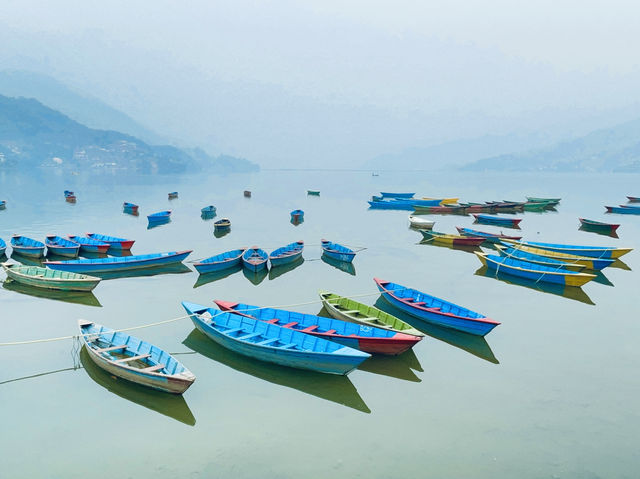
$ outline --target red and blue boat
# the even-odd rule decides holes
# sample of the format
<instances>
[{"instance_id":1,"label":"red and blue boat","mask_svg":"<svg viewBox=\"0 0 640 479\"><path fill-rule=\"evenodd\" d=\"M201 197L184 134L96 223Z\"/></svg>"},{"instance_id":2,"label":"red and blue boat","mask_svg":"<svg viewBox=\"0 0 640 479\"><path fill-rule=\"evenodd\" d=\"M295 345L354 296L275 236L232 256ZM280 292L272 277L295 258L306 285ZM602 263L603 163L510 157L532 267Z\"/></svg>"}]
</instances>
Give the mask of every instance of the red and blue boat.
<instances>
[{"instance_id":1,"label":"red and blue boat","mask_svg":"<svg viewBox=\"0 0 640 479\"><path fill-rule=\"evenodd\" d=\"M270 324L275 324L284 328L291 329L338 343L348 347L371 353L391 355L398 355L411 348L420 341L421 337L402 333L391 330L347 322L341 320L313 315L272 308L263 308L245 304L216 300L215 302L221 310L254 318Z\"/></svg>"},{"instance_id":2,"label":"red and blue boat","mask_svg":"<svg viewBox=\"0 0 640 479\"><path fill-rule=\"evenodd\" d=\"M25 256L39 258L44 256L45 244L34 239L19 235L14 235L10 242L14 252Z\"/></svg>"},{"instance_id":3,"label":"red and blue boat","mask_svg":"<svg viewBox=\"0 0 640 479\"><path fill-rule=\"evenodd\" d=\"M54 235L47 235L45 242L49 253L65 257L75 258L78 256L80 249L80 245L73 241Z\"/></svg>"},{"instance_id":4,"label":"red and blue boat","mask_svg":"<svg viewBox=\"0 0 640 479\"><path fill-rule=\"evenodd\" d=\"M202 274L225 270L232 267L238 266L242 261L242 256L245 251L245 248L225 252L202 260L193 264L197 271Z\"/></svg>"},{"instance_id":5,"label":"red and blue boat","mask_svg":"<svg viewBox=\"0 0 640 479\"><path fill-rule=\"evenodd\" d=\"M181 262L193 251L189 250L185 251L158 253L120 257L114 257L90 259L83 259L64 261L44 261L42 264L52 269L77 273L101 273L120 272L172 264Z\"/></svg>"},{"instance_id":6,"label":"red and blue boat","mask_svg":"<svg viewBox=\"0 0 640 479\"><path fill-rule=\"evenodd\" d=\"M374 278L376 284L382 295L390 304L416 318L429 323L475 335L484 336L500 323L481 314L455 304L422 292L394 283Z\"/></svg>"},{"instance_id":7,"label":"red and blue boat","mask_svg":"<svg viewBox=\"0 0 640 479\"><path fill-rule=\"evenodd\" d=\"M127 212L133 213L137 213L139 209L139 205L133 203L125 202L123 204L123 209Z\"/></svg>"},{"instance_id":8,"label":"red and blue boat","mask_svg":"<svg viewBox=\"0 0 640 479\"><path fill-rule=\"evenodd\" d=\"M477 223L491 225L513 228L519 228L519 223L523 220L520 218L509 218L489 215L481 214L473 214L474 217Z\"/></svg>"},{"instance_id":9,"label":"red and blue boat","mask_svg":"<svg viewBox=\"0 0 640 479\"><path fill-rule=\"evenodd\" d=\"M615 233L618 228L621 224L613 224L596 221L583 218L579 218L581 225L584 229L587 229L611 234Z\"/></svg>"},{"instance_id":10,"label":"red and blue boat","mask_svg":"<svg viewBox=\"0 0 640 479\"><path fill-rule=\"evenodd\" d=\"M97 253L106 254L110 247L109 244L92 238L82 237L83 236L68 235L67 237L72 241L80 245L80 251L82 252Z\"/></svg>"},{"instance_id":11,"label":"red and blue boat","mask_svg":"<svg viewBox=\"0 0 640 479\"><path fill-rule=\"evenodd\" d=\"M110 245L109 249L118 250L130 250L135 241L117 237L110 236L94 233L86 233L86 237L97 240Z\"/></svg>"},{"instance_id":12,"label":"red and blue boat","mask_svg":"<svg viewBox=\"0 0 640 479\"><path fill-rule=\"evenodd\" d=\"M275 250L268 256L272 267L282 266L297 261L302 255L304 247L304 241L298 241Z\"/></svg>"},{"instance_id":13,"label":"red and blue boat","mask_svg":"<svg viewBox=\"0 0 640 479\"><path fill-rule=\"evenodd\" d=\"M323 239L321 241L321 246L323 251L323 255L325 255L330 258L341 262L350 263L352 262L356 254L353 250L337 243L336 243Z\"/></svg>"},{"instance_id":14,"label":"red and blue boat","mask_svg":"<svg viewBox=\"0 0 640 479\"><path fill-rule=\"evenodd\" d=\"M519 240L523 237L517 236L510 236L502 234L491 233L485 232L463 227L455 227L462 236L481 237L487 242L492 243L499 243L503 239Z\"/></svg>"},{"instance_id":15,"label":"red and blue boat","mask_svg":"<svg viewBox=\"0 0 640 479\"><path fill-rule=\"evenodd\" d=\"M242 262L244 267L253 272L257 272L267 268L267 262L269 257L267 253L263 250L256 246L246 249L242 256Z\"/></svg>"}]
</instances>

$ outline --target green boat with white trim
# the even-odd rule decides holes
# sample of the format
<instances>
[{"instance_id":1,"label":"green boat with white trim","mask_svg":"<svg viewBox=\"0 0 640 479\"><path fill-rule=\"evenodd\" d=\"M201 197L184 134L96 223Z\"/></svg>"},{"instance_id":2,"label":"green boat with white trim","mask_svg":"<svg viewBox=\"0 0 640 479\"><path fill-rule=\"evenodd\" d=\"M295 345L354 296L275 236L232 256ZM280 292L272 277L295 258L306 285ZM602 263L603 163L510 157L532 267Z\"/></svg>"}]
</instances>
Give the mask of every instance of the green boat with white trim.
<instances>
[{"instance_id":1,"label":"green boat with white trim","mask_svg":"<svg viewBox=\"0 0 640 479\"><path fill-rule=\"evenodd\" d=\"M366 305L349 298L325 291L319 291L320 297L325 308L333 318L341 320L371 326L383 329L387 329L423 338L424 334L407 323L373 306Z\"/></svg>"},{"instance_id":2,"label":"green boat with white trim","mask_svg":"<svg viewBox=\"0 0 640 479\"><path fill-rule=\"evenodd\" d=\"M92 291L102 279L100 278L66 271L54 270L45 267L22 265L7 263L2 263L2 267L7 275L7 278L13 281L35 287L65 291Z\"/></svg>"}]
</instances>

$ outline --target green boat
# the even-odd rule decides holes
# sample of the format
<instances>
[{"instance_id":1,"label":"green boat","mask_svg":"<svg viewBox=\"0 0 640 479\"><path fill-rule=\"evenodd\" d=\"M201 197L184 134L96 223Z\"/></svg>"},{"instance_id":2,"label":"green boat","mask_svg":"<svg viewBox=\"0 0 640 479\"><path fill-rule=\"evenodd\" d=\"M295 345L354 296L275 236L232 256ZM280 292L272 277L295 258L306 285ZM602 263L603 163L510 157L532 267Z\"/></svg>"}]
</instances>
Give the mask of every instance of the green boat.
<instances>
[{"instance_id":1,"label":"green boat","mask_svg":"<svg viewBox=\"0 0 640 479\"><path fill-rule=\"evenodd\" d=\"M54 270L47 268L36 266L29 266L6 263L1 264L9 280L35 287L65 291L92 291L102 279L100 278L66 271Z\"/></svg>"},{"instance_id":2,"label":"green boat","mask_svg":"<svg viewBox=\"0 0 640 479\"><path fill-rule=\"evenodd\" d=\"M529 197L527 196L526 198L528 202L538 203L539 202L545 202L549 203L549 206L554 206L560 203L561 199L562 198L549 198L533 197Z\"/></svg>"},{"instance_id":3,"label":"green boat","mask_svg":"<svg viewBox=\"0 0 640 479\"><path fill-rule=\"evenodd\" d=\"M309 195L316 196L320 196L320 191L314 190L307 190L307 194Z\"/></svg>"},{"instance_id":4,"label":"green boat","mask_svg":"<svg viewBox=\"0 0 640 479\"><path fill-rule=\"evenodd\" d=\"M529 201L523 205L524 211L543 211L550 208L552 208L558 203L554 203L546 201L532 202L534 201Z\"/></svg>"},{"instance_id":5,"label":"green boat","mask_svg":"<svg viewBox=\"0 0 640 479\"><path fill-rule=\"evenodd\" d=\"M336 294L324 291L319 291L319 294L325 308L329 313L333 317L340 320L391 330L415 336L423 337L424 334L396 317L372 306L366 305L345 297L340 296Z\"/></svg>"}]
</instances>

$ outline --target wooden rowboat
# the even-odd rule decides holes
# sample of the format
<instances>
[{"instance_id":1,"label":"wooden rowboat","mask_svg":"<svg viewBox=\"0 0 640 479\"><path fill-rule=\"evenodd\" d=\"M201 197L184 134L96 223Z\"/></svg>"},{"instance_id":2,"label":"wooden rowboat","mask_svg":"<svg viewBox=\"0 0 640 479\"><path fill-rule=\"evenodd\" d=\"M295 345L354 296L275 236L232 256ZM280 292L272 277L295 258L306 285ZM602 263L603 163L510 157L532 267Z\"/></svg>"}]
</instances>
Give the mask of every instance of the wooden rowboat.
<instances>
[{"instance_id":1,"label":"wooden rowboat","mask_svg":"<svg viewBox=\"0 0 640 479\"><path fill-rule=\"evenodd\" d=\"M110 236L94 233L86 233L87 237L109 244L110 246L109 250L130 250L135 241L136 240L131 240Z\"/></svg>"},{"instance_id":2,"label":"wooden rowboat","mask_svg":"<svg viewBox=\"0 0 640 479\"><path fill-rule=\"evenodd\" d=\"M336 243L323 239L321 239L321 245L323 252L323 254L332 259L343 262L351 263L355 257L356 253L351 249Z\"/></svg>"},{"instance_id":3,"label":"wooden rowboat","mask_svg":"<svg viewBox=\"0 0 640 479\"><path fill-rule=\"evenodd\" d=\"M325 308L331 316L339 320L357 323L395 331L416 336L423 337L424 333L416 329L407 323L373 306L366 305L349 298L340 296L336 294L320 290L319 294Z\"/></svg>"},{"instance_id":4,"label":"wooden rowboat","mask_svg":"<svg viewBox=\"0 0 640 479\"><path fill-rule=\"evenodd\" d=\"M597 258L577 255L533 247L519 242L509 242L507 239L502 244L515 250L521 251L562 261L571 264L583 265L587 269L596 270L600 270L613 264L616 260L608 258Z\"/></svg>"},{"instance_id":5,"label":"wooden rowboat","mask_svg":"<svg viewBox=\"0 0 640 479\"><path fill-rule=\"evenodd\" d=\"M479 336L485 336L500 323L481 314L455 304L416 290L397 284L375 278L375 282L383 297L393 306L425 322Z\"/></svg>"},{"instance_id":6,"label":"wooden rowboat","mask_svg":"<svg viewBox=\"0 0 640 479\"><path fill-rule=\"evenodd\" d=\"M432 206L423 206L415 204L412 204L412 209L414 210L414 214L418 215L423 214L462 214L466 215L465 208L459 205Z\"/></svg>"},{"instance_id":7,"label":"wooden rowboat","mask_svg":"<svg viewBox=\"0 0 640 479\"><path fill-rule=\"evenodd\" d=\"M210 205L203 207L201 210L201 214L207 215L211 215L216 213L216 207L212 205Z\"/></svg>"},{"instance_id":8,"label":"wooden rowboat","mask_svg":"<svg viewBox=\"0 0 640 479\"><path fill-rule=\"evenodd\" d=\"M640 202L640 197L631 196L627 196L629 202L634 202L632 203Z\"/></svg>"},{"instance_id":9,"label":"wooden rowboat","mask_svg":"<svg viewBox=\"0 0 640 479\"><path fill-rule=\"evenodd\" d=\"M147 216L149 222L164 222L169 220L172 212L171 210L164 210L166 211L162 211L155 213L151 214Z\"/></svg>"},{"instance_id":10,"label":"wooden rowboat","mask_svg":"<svg viewBox=\"0 0 640 479\"><path fill-rule=\"evenodd\" d=\"M527 246L552 251L581 256L596 258L607 258L616 259L633 250L631 248L626 248L606 247L594 246L572 245L549 243L525 241L515 242L511 240L503 240L516 245L516 247Z\"/></svg>"},{"instance_id":11,"label":"wooden rowboat","mask_svg":"<svg viewBox=\"0 0 640 479\"><path fill-rule=\"evenodd\" d=\"M316 190L307 190L307 194L313 196L320 196L320 191Z\"/></svg>"},{"instance_id":12,"label":"wooden rowboat","mask_svg":"<svg viewBox=\"0 0 640 479\"><path fill-rule=\"evenodd\" d=\"M423 197L420 199L429 201L434 200L439 200L439 204L444 206L445 205L452 204L454 205L458 203L459 199L459 198L455 197L447 198L437 198L427 197Z\"/></svg>"},{"instance_id":13,"label":"wooden rowboat","mask_svg":"<svg viewBox=\"0 0 640 479\"><path fill-rule=\"evenodd\" d=\"M612 224L581 218L579 218L582 228L609 233L614 233L618 228L621 224Z\"/></svg>"},{"instance_id":14,"label":"wooden rowboat","mask_svg":"<svg viewBox=\"0 0 640 479\"><path fill-rule=\"evenodd\" d=\"M346 375L371 356L369 354L325 339L310 336L290 328L284 328L272 323L263 322L250 317L219 311L195 303L181 302L184 308L190 316L196 328L216 343L230 350L248 357L285 366L331 374Z\"/></svg>"},{"instance_id":15,"label":"wooden rowboat","mask_svg":"<svg viewBox=\"0 0 640 479\"><path fill-rule=\"evenodd\" d=\"M86 275L63 271L58 271L36 266L29 266L6 263L2 263L2 267L7 275L8 278L18 283L29 285L34 287L64 291L92 291L102 279Z\"/></svg>"},{"instance_id":16,"label":"wooden rowboat","mask_svg":"<svg viewBox=\"0 0 640 479\"><path fill-rule=\"evenodd\" d=\"M106 254L110 247L110 244L91 238L83 237L79 236L70 235L66 236L72 241L80 245L80 252L99 253Z\"/></svg>"},{"instance_id":17,"label":"wooden rowboat","mask_svg":"<svg viewBox=\"0 0 640 479\"><path fill-rule=\"evenodd\" d=\"M47 235L45 241L48 251L48 253L60 256L74 258L78 257L80 249L80 245L73 241L54 235Z\"/></svg>"},{"instance_id":18,"label":"wooden rowboat","mask_svg":"<svg viewBox=\"0 0 640 479\"><path fill-rule=\"evenodd\" d=\"M282 266L297 261L302 255L304 245L304 241L298 241L277 249L268 256L272 267Z\"/></svg>"},{"instance_id":19,"label":"wooden rowboat","mask_svg":"<svg viewBox=\"0 0 640 479\"><path fill-rule=\"evenodd\" d=\"M6 207L6 200L0 200L0 209L5 209Z\"/></svg>"},{"instance_id":20,"label":"wooden rowboat","mask_svg":"<svg viewBox=\"0 0 640 479\"><path fill-rule=\"evenodd\" d=\"M605 206L608 213L626 214L635 215L640 215L640 207L636 206L619 205L621 206Z\"/></svg>"},{"instance_id":21,"label":"wooden rowboat","mask_svg":"<svg viewBox=\"0 0 640 479\"><path fill-rule=\"evenodd\" d=\"M265 251L261 249L256 246L246 249L242 256L242 260L243 266L251 271L256 272L260 271L267 268L268 255Z\"/></svg>"},{"instance_id":22,"label":"wooden rowboat","mask_svg":"<svg viewBox=\"0 0 640 479\"><path fill-rule=\"evenodd\" d=\"M477 223L507 227L512 228L519 228L519 223L523 220L520 218L510 218L495 216L480 214L473 214L474 217Z\"/></svg>"},{"instance_id":23,"label":"wooden rowboat","mask_svg":"<svg viewBox=\"0 0 640 479\"><path fill-rule=\"evenodd\" d=\"M24 236L18 235L14 235L11 239L11 245L14 252L29 257L39 258L44 256L44 252L45 246L42 242Z\"/></svg>"},{"instance_id":24,"label":"wooden rowboat","mask_svg":"<svg viewBox=\"0 0 640 479\"><path fill-rule=\"evenodd\" d=\"M132 211L133 212L137 212L139 208L139 205L133 203L125 202L123 204L123 209Z\"/></svg>"},{"instance_id":25,"label":"wooden rowboat","mask_svg":"<svg viewBox=\"0 0 640 479\"><path fill-rule=\"evenodd\" d=\"M414 346L421 338L416 336L379 328L313 315L270 308L261 308L257 306L225 301L216 300L215 302L221 310L250 317L286 328L292 329L369 353L392 355L398 355Z\"/></svg>"},{"instance_id":26,"label":"wooden rowboat","mask_svg":"<svg viewBox=\"0 0 640 479\"><path fill-rule=\"evenodd\" d=\"M505 245L494 245L499 254L503 256L524 261L541 265L553 268L561 268L573 271L581 271L587 268L584 264L575 263L540 255L519 249L503 246Z\"/></svg>"},{"instance_id":27,"label":"wooden rowboat","mask_svg":"<svg viewBox=\"0 0 640 479\"><path fill-rule=\"evenodd\" d=\"M522 238L518 236L510 236L502 234L490 233L467 228L461 227L456 227L459 233L464 236L473 236L480 237L484 238L486 242L493 243L499 243L503 239L509 239L518 240Z\"/></svg>"},{"instance_id":28,"label":"wooden rowboat","mask_svg":"<svg viewBox=\"0 0 640 479\"><path fill-rule=\"evenodd\" d=\"M231 225L230 219L226 218L222 218L214 223L214 230L222 230L229 229Z\"/></svg>"},{"instance_id":29,"label":"wooden rowboat","mask_svg":"<svg viewBox=\"0 0 640 479\"><path fill-rule=\"evenodd\" d=\"M442 245L455 246L478 246L485 241L485 237L466 236L454 235L437 232L429 230L420 230L420 233L423 235L424 241Z\"/></svg>"},{"instance_id":30,"label":"wooden rowboat","mask_svg":"<svg viewBox=\"0 0 640 479\"><path fill-rule=\"evenodd\" d=\"M242 261L242 256L245 251L245 248L230 251L210 257L201 261L194 263L194 266L199 273L202 274L225 270L232 267L240 265Z\"/></svg>"},{"instance_id":31,"label":"wooden rowboat","mask_svg":"<svg viewBox=\"0 0 640 479\"><path fill-rule=\"evenodd\" d=\"M410 226L417 229L432 229L435 223L434 221L418 216L413 215L409 215Z\"/></svg>"},{"instance_id":32,"label":"wooden rowboat","mask_svg":"<svg viewBox=\"0 0 640 479\"><path fill-rule=\"evenodd\" d=\"M120 272L155 267L155 266L166 265L182 262L192 251L188 250L176 252L157 253L142 255L136 255L121 257L114 257L90 259L82 259L66 261L46 261L42 263L52 269L82 273L97 273Z\"/></svg>"},{"instance_id":33,"label":"wooden rowboat","mask_svg":"<svg viewBox=\"0 0 640 479\"><path fill-rule=\"evenodd\" d=\"M194 374L187 369L174 357L156 346L122 332L118 332L95 323L83 320L78 320L80 333L90 357L95 364L109 373L129 381L158 390L176 394L180 394L187 390L196 379Z\"/></svg>"},{"instance_id":34,"label":"wooden rowboat","mask_svg":"<svg viewBox=\"0 0 640 479\"><path fill-rule=\"evenodd\" d=\"M596 275L572 271L561 268L554 268L507 257L504 257L481 252L474 252L482 263L490 269L536 282L540 281L568 286L575 286L579 287L590 281L596 277Z\"/></svg>"}]
</instances>

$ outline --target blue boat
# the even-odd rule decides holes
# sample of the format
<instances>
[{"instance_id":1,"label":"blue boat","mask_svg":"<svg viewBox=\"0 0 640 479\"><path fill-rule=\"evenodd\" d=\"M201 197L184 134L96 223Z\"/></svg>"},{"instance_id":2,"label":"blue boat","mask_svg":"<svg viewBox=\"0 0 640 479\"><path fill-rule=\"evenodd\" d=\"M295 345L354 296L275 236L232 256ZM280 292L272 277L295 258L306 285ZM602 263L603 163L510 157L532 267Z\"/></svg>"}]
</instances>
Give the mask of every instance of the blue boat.
<instances>
[{"instance_id":1,"label":"blue boat","mask_svg":"<svg viewBox=\"0 0 640 479\"><path fill-rule=\"evenodd\" d=\"M490 269L536 282L544 282L579 287L590 281L596 277L596 275L583 273L569 270L561 267L551 267L507 257L488 254L487 253L475 252L483 265Z\"/></svg>"},{"instance_id":2,"label":"blue boat","mask_svg":"<svg viewBox=\"0 0 640 479\"><path fill-rule=\"evenodd\" d=\"M53 269L82 273L120 272L182 262L192 251L187 249L186 251L158 253L120 257L115 257L91 259L83 259L64 261L44 261L43 265Z\"/></svg>"},{"instance_id":3,"label":"blue boat","mask_svg":"<svg viewBox=\"0 0 640 479\"><path fill-rule=\"evenodd\" d=\"M500 226L512 228L519 228L519 224L522 220L522 218L513 218L503 217L481 214L473 214L477 222L483 224Z\"/></svg>"},{"instance_id":4,"label":"blue boat","mask_svg":"<svg viewBox=\"0 0 640 479\"><path fill-rule=\"evenodd\" d=\"M163 222L168 221L172 212L171 210L165 210L167 211L163 211L151 214L147 216L149 222Z\"/></svg>"},{"instance_id":5,"label":"blue boat","mask_svg":"<svg viewBox=\"0 0 640 479\"><path fill-rule=\"evenodd\" d=\"M513 245L520 245L529 246L540 249L574 255L602 259L616 259L633 250L631 248L604 247L596 246L573 245L549 243L526 241L512 242L514 241L507 241Z\"/></svg>"},{"instance_id":6,"label":"blue boat","mask_svg":"<svg viewBox=\"0 0 640 479\"><path fill-rule=\"evenodd\" d=\"M92 238L82 237L83 236L68 235L68 238L72 241L80 245L80 252L98 253L102 253L106 254L110 247L109 244Z\"/></svg>"},{"instance_id":7,"label":"blue boat","mask_svg":"<svg viewBox=\"0 0 640 479\"><path fill-rule=\"evenodd\" d=\"M353 250L339 244L328 241L329 240L321 239L321 246L324 254L328 257L338 261L351 263L353 260L356 254Z\"/></svg>"},{"instance_id":8,"label":"blue boat","mask_svg":"<svg viewBox=\"0 0 640 479\"><path fill-rule=\"evenodd\" d=\"M1 238L0 239L0 256L2 256L5 254L6 250L6 245L5 241Z\"/></svg>"},{"instance_id":9,"label":"blue boat","mask_svg":"<svg viewBox=\"0 0 640 479\"><path fill-rule=\"evenodd\" d=\"M200 274L209 273L224 270L239 265L242 261L242 256L245 251L245 248L225 252L194 263L194 266Z\"/></svg>"},{"instance_id":10,"label":"blue boat","mask_svg":"<svg viewBox=\"0 0 640 479\"><path fill-rule=\"evenodd\" d=\"M372 209L381 209L404 210L414 210L416 206L426 207L431 206L440 206L442 199L410 199L398 198L384 199L380 200L375 199L372 201L367 201Z\"/></svg>"},{"instance_id":11,"label":"blue boat","mask_svg":"<svg viewBox=\"0 0 640 479\"><path fill-rule=\"evenodd\" d=\"M298 209L291 211L290 215L292 220L302 220L304 217L304 211L299 209Z\"/></svg>"},{"instance_id":12,"label":"blue boat","mask_svg":"<svg viewBox=\"0 0 640 479\"><path fill-rule=\"evenodd\" d=\"M190 316L196 328L216 343L239 354L252 358L285 366L331 374L346 375L371 356L367 353L329 341L308 335L301 332L256 320L252 318L215 310L198 304L182 302L183 307Z\"/></svg>"},{"instance_id":13,"label":"blue boat","mask_svg":"<svg viewBox=\"0 0 640 479\"><path fill-rule=\"evenodd\" d=\"M268 256L272 267L280 266L295 262L297 260L302 256L304 245L304 241L298 241L275 250Z\"/></svg>"},{"instance_id":14,"label":"blue boat","mask_svg":"<svg viewBox=\"0 0 640 479\"><path fill-rule=\"evenodd\" d=\"M573 263L544 256L511 247L512 246L494 245L500 256L502 256L538 264L554 268L561 268L574 271L581 271L585 269L585 265Z\"/></svg>"},{"instance_id":15,"label":"blue boat","mask_svg":"<svg viewBox=\"0 0 640 479\"><path fill-rule=\"evenodd\" d=\"M268 255L264 250L260 249L256 246L252 246L254 247L249 248L243 253L242 258L243 266L250 270L250 271L257 272L266 268L267 267Z\"/></svg>"},{"instance_id":16,"label":"blue boat","mask_svg":"<svg viewBox=\"0 0 640 479\"><path fill-rule=\"evenodd\" d=\"M75 195L73 191L68 190L64 190L64 196L66 197L73 196Z\"/></svg>"},{"instance_id":17,"label":"blue boat","mask_svg":"<svg viewBox=\"0 0 640 479\"><path fill-rule=\"evenodd\" d=\"M135 241L122 238L116 237L93 233L86 233L87 237L106 243L110 245L110 250L130 250Z\"/></svg>"},{"instance_id":18,"label":"blue boat","mask_svg":"<svg viewBox=\"0 0 640 479\"><path fill-rule=\"evenodd\" d=\"M123 204L123 208L127 209L136 210L139 208L139 205L133 203L125 202Z\"/></svg>"},{"instance_id":19,"label":"blue boat","mask_svg":"<svg viewBox=\"0 0 640 479\"><path fill-rule=\"evenodd\" d=\"M6 201L4 200L0 200L0 209L5 209L6 207Z\"/></svg>"},{"instance_id":20,"label":"blue boat","mask_svg":"<svg viewBox=\"0 0 640 479\"><path fill-rule=\"evenodd\" d=\"M154 345L122 332L115 331L98 324L83 320L78 320L80 335L92 361L108 373L138 384L169 393L180 394L187 390L195 380L195 376L170 354Z\"/></svg>"},{"instance_id":21,"label":"blue boat","mask_svg":"<svg viewBox=\"0 0 640 479\"><path fill-rule=\"evenodd\" d=\"M471 236L480 237L484 238L486 242L492 243L496 244L501 242L502 239L520 240L522 238L519 236L510 236L502 234L491 233L485 232L463 227L456 227L459 233L464 236Z\"/></svg>"},{"instance_id":22,"label":"blue boat","mask_svg":"<svg viewBox=\"0 0 640 479\"><path fill-rule=\"evenodd\" d=\"M14 235L10 241L14 252L26 256L38 258L44 256L44 252L45 246L42 242L26 237L18 235Z\"/></svg>"},{"instance_id":23,"label":"blue boat","mask_svg":"<svg viewBox=\"0 0 640 479\"><path fill-rule=\"evenodd\" d=\"M390 304L414 317L426 322L478 336L485 336L500 323L481 314L455 304L422 292L393 283L374 278L376 284L382 295Z\"/></svg>"},{"instance_id":24,"label":"blue boat","mask_svg":"<svg viewBox=\"0 0 640 479\"><path fill-rule=\"evenodd\" d=\"M384 198L413 198L415 195L415 193L409 193L385 192L381 192L381 196Z\"/></svg>"},{"instance_id":25,"label":"blue boat","mask_svg":"<svg viewBox=\"0 0 640 479\"><path fill-rule=\"evenodd\" d=\"M47 235L45 242L49 253L66 257L75 258L78 256L80 249L80 245L73 241L54 235Z\"/></svg>"},{"instance_id":26,"label":"blue boat","mask_svg":"<svg viewBox=\"0 0 640 479\"><path fill-rule=\"evenodd\" d=\"M256 306L219 300L215 300L216 305L222 310L249 317L314 336L366 352L390 355L398 355L410 349L422 339L421 337L381 328L331 318L272 308L263 308Z\"/></svg>"},{"instance_id":27,"label":"blue boat","mask_svg":"<svg viewBox=\"0 0 640 479\"><path fill-rule=\"evenodd\" d=\"M201 209L201 214L207 215L211 215L216 213L216 207L212 205L210 205Z\"/></svg>"},{"instance_id":28,"label":"blue boat","mask_svg":"<svg viewBox=\"0 0 640 479\"><path fill-rule=\"evenodd\" d=\"M640 207L636 206L626 205L621 205L619 206L605 206L608 213L626 214L633 215L640 215Z\"/></svg>"}]
</instances>

